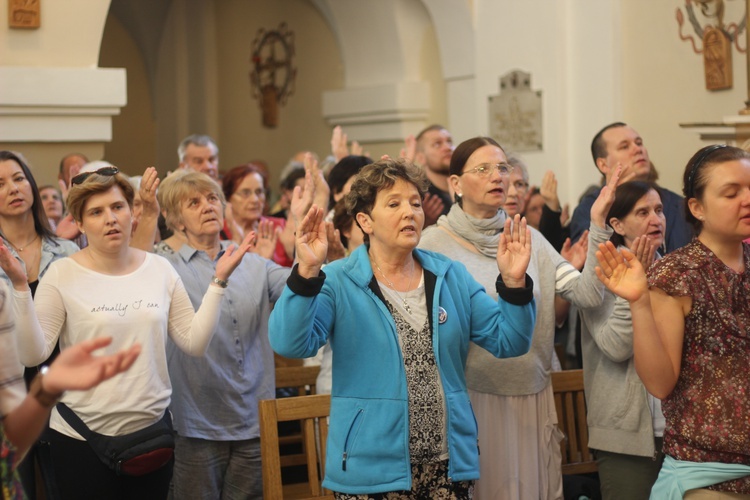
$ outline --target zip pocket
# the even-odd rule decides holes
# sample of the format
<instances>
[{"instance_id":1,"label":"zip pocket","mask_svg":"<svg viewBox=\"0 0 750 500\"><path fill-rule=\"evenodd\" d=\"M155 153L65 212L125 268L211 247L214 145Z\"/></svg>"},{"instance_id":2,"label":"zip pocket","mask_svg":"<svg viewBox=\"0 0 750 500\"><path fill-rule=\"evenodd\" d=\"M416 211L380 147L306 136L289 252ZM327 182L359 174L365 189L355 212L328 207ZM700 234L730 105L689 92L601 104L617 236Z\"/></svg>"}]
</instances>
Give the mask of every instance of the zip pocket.
<instances>
[{"instance_id":1,"label":"zip pocket","mask_svg":"<svg viewBox=\"0 0 750 500\"><path fill-rule=\"evenodd\" d=\"M478 424L475 413L474 414L473 406L470 399L467 394L467 398L469 405L469 406L473 419L475 427L475 429L477 437L477 444L476 442L478 456L482 454L481 453L479 442L479 433Z\"/></svg>"},{"instance_id":2,"label":"zip pocket","mask_svg":"<svg viewBox=\"0 0 750 500\"><path fill-rule=\"evenodd\" d=\"M348 454L349 442L351 436L355 427L355 425L360 417L360 415L364 413L364 409L360 408L355 415L349 428L345 439L342 460L342 471L346 471L346 463Z\"/></svg>"}]
</instances>

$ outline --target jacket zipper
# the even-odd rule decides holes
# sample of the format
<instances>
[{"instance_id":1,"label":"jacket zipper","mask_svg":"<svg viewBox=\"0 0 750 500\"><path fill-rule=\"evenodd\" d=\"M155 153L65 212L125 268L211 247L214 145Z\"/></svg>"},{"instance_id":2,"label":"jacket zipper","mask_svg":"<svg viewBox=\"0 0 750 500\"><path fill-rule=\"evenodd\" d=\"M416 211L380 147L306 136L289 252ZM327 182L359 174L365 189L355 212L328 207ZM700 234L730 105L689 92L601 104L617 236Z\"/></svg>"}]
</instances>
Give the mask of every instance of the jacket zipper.
<instances>
[{"instance_id":1,"label":"jacket zipper","mask_svg":"<svg viewBox=\"0 0 750 500\"><path fill-rule=\"evenodd\" d=\"M348 453L348 447L349 439L356 423L358 419L364 410L360 408L354 418L347 433L345 441L344 446L342 461L342 471L346 471L346 464Z\"/></svg>"}]
</instances>

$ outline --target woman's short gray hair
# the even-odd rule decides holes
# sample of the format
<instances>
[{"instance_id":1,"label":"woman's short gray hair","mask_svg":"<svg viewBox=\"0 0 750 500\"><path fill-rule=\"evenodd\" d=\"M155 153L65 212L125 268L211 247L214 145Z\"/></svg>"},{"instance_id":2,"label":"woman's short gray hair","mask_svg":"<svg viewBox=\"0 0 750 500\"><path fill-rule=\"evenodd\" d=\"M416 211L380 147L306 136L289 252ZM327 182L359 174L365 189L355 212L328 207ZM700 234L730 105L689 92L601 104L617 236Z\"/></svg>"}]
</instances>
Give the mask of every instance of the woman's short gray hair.
<instances>
[{"instance_id":1,"label":"woman's short gray hair","mask_svg":"<svg viewBox=\"0 0 750 500\"><path fill-rule=\"evenodd\" d=\"M518 156L510 152L507 156L507 161L514 169L518 169L521 173L524 181L528 186L529 183L529 176L528 169L524 161Z\"/></svg>"},{"instance_id":2,"label":"woman's short gray hair","mask_svg":"<svg viewBox=\"0 0 750 500\"><path fill-rule=\"evenodd\" d=\"M226 201L221 188L214 180L204 173L190 170L179 169L168 176L159 184L157 195L158 201L168 227L174 231L180 231L180 226L183 222L181 209L182 203L187 197L197 192L203 194L212 193L218 196L224 208Z\"/></svg>"}]
</instances>

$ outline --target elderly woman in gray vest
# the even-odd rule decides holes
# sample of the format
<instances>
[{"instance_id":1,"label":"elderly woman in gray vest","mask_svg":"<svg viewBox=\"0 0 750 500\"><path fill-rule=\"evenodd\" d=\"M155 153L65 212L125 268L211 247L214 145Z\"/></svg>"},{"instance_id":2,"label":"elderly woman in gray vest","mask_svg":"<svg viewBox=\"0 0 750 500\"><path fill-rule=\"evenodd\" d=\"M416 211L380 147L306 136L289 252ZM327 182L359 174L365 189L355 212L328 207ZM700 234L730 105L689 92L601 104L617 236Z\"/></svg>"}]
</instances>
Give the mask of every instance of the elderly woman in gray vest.
<instances>
[{"instance_id":1,"label":"elderly woman in gray vest","mask_svg":"<svg viewBox=\"0 0 750 500\"><path fill-rule=\"evenodd\" d=\"M475 490L475 498L515 500L562 498L561 458L559 444L562 435L558 429L550 376L553 353L555 321L555 296L560 295L580 307L591 307L601 303L603 288L598 284L593 265L586 266L582 274L563 258L538 231L531 229L532 251L528 272L534 282L534 293L538 309L531 350L525 355L511 359L495 359L471 344L466 371L466 380L479 427L480 477ZM495 266L494 256L507 214L502 208L505 203L512 169L501 146L491 138L478 137L462 142L453 153L450 169L450 181L457 200L448 215L440 218L436 226L426 230L420 244L421 248L435 250L463 263L489 293L493 293L490 270ZM604 189L593 209L587 260L595 261L596 244L607 241L612 231L606 229L605 218L613 195L611 187Z\"/></svg>"}]
</instances>

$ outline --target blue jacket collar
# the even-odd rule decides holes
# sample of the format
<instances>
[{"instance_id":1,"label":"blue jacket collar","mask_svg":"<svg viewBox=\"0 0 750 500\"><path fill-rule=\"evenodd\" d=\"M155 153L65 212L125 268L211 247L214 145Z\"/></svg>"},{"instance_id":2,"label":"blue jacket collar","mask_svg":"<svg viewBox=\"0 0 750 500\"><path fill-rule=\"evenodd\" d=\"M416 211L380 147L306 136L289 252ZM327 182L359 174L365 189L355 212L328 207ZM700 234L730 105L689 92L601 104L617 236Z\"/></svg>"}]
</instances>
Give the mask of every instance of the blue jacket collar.
<instances>
[{"instance_id":1,"label":"blue jacket collar","mask_svg":"<svg viewBox=\"0 0 750 500\"><path fill-rule=\"evenodd\" d=\"M368 245L363 244L352 252L342 265L343 272L359 286L363 288L368 286L373 277L373 272L368 253ZM429 251L418 249L414 249L413 254L425 270L430 272L439 278L445 275L451 264L451 260L440 254Z\"/></svg>"}]
</instances>

